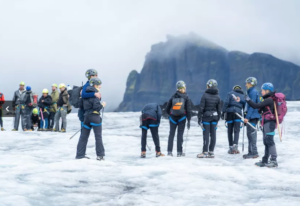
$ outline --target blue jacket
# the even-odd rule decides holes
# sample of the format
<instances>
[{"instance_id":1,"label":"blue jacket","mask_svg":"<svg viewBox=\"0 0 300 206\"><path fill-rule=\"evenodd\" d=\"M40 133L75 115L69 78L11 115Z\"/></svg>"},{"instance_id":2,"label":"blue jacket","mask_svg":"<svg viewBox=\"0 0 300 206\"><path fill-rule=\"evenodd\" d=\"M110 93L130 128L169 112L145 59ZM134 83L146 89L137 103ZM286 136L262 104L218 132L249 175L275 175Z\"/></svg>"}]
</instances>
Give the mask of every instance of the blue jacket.
<instances>
[{"instance_id":1,"label":"blue jacket","mask_svg":"<svg viewBox=\"0 0 300 206\"><path fill-rule=\"evenodd\" d=\"M232 113L236 112L242 115L242 109L244 109L246 103L244 93L242 90L234 90L228 93L223 105L222 111L224 114L224 112L228 113ZM232 95L233 93L236 97L240 97L240 102L235 101L235 100Z\"/></svg>"},{"instance_id":2,"label":"blue jacket","mask_svg":"<svg viewBox=\"0 0 300 206\"><path fill-rule=\"evenodd\" d=\"M146 104L142 110L143 115L144 114L147 114L152 117L156 119L159 124L161 119L162 113L161 109L159 105L155 103L148 103L150 104Z\"/></svg>"},{"instance_id":3,"label":"blue jacket","mask_svg":"<svg viewBox=\"0 0 300 206\"><path fill-rule=\"evenodd\" d=\"M86 92L86 88L89 86L90 86L89 82L88 80L84 86L83 85L81 97L84 99L92 98L96 96L94 96L95 94L95 92L88 92L90 93Z\"/></svg>"},{"instance_id":4,"label":"blue jacket","mask_svg":"<svg viewBox=\"0 0 300 206\"><path fill-rule=\"evenodd\" d=\"M245 118L249 120L252 119L260 119L261 117L258 111L258 109L254 109L247 104L247 114ZM249 97L254 103L258 103L260 102L259 97L257 90L253 87L251 87L251 88L247 90L247 93Z\"/></svg>"}]
</instances>

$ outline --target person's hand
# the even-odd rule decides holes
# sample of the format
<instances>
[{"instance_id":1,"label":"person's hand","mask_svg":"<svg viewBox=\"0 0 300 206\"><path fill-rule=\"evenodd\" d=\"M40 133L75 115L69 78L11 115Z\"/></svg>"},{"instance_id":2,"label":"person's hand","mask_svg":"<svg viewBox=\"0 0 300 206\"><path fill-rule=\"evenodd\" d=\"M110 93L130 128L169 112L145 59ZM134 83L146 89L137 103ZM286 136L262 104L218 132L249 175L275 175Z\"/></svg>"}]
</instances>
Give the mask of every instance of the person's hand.
<instances>
[{"instance_id":1,"label":"person's hand","mask_svg":"<svg viewBox=\"0 0 300 206\"><path fill-rule=\"evenodd\" d=\"M96 98L101 99L101 94L97 92L96 94L95 92L95 97L98 97Z\"/></svg>"},{"instance_id":2,"label":"person's hand","mask_svg":"<svg viewBox=\"0 0 300 206\"><path fill-rule=\"evenodd\" d=\"M248 123L248 119L245 118L244 121L245 125L246 124Z\"/></svg>"},{"instance_id":3,"label":"person's hand","mask_svg":"<svg viewBox=\"0 0 300 206\"><path fill-rule=\"evenodd\" d=\"M189 131L190 127L190 121L188 121L187 124L187 128Z\"/></svg>"},{"instance_id":4,"label":"person's hand","mask_svg":"<svg viewBox=\"0 0 300 206\"><path fill-rule=\"evenodd\" d=\"M251 100L248 95L245 95L245 99L246 101L250 101Z\"/></svg>"},{"instance_id":5,"label":"person's hand","mask_svg":"<svg viewBox=\"0 0 300 206\"><path fill-rule=\"evenodd\" d=\"M221 117L222 120L224 120L225 116L225 114L226 113L222 112Z\"/></svg>"},{"instance_id":6,"label":"person's hand","mask_svg":"<svg viewBox=\"0 0 300 206\"><path fill-rule=\"evenodd\" d=\"M41 120L40 116L39 119L40 120Z\"/></svg>"},{"instance_id":7,"label":"person's hand","mask_svg":"<svg viewBox=\"0 0 300 206\"><path fill-rule=\"evenodd\" d=\"M106 106L106 102L102 102L102 106L105 107Z\"/></svg>"},{"instance_id":8,"label":"person's hand","mask_svg":"<svg viewBox=\"0 0 300 206\"><path fill-rule=\"evenodd\" d=\"M13 107L13 110L16 111L16 107Z\"/></svg>"},{"instance_id":9,"label":"person's hand","mask_svg":"<svg viewBox=\"0 0 300 206\"><path fill-rule=\"evenodd\" d=\"M240 102L241 101L240 97L238 97L234 100L237 102Z\"/></svg>"},{"instance_id":10,"label":"person's hand","mask_svg":"<svg viewBox=\"0 0 300 206\"><path fill-rule=\"evenodd\" d=\"M29 102L28 106L32 106L34 104L30 103Z\"/></svg>"},{"instance_id":11,"label":"person's hand","mask_svg":"<svg viewBox=\"0 0 300 206\"><path fill-rule=\"evenodd\" d=\"M44 102L44 100L41 101Z\"/></svg>"}]
</instances>

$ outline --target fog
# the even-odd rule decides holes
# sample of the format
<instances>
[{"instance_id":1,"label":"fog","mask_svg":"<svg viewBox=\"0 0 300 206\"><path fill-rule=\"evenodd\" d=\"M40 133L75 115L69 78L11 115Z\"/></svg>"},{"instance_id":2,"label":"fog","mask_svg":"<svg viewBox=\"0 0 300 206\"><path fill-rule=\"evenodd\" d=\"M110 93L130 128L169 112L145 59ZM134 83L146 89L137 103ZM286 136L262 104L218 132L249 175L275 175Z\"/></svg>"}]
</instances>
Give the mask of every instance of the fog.
<instances>
[{"instance_id":1,"label":"fog","mask_svg":"<svg viewBox=\"0 0 300 206\"><path fill-rule=\"evenodd\" d=\"M260 52L269 53L281 59L300 64L300 45L299 41L300 31L299 23L300 15L298 11L300 7L300 2L296 0L283 1L269 0L262 1L254 0L211 0L207 1L199 0L147 0L141 1L135 0L117 1L83 0L46 1L34 0L12 1L0 0L0 92L4 93L7 99L11 99L14 91L18 89L18 84L22 81L31 86L32 90L40 95L43 88L50 88L53 83L63 83L71 85L81 85L82 81L86 82L85 71L90 68L96 69L103 83L102 90L103 101L107 102L109 111L115 109L122 100L125 89L126 79L131 70L141 71L146 54L150 49L151 45L166 40L166 34L179 35L194 32L207 39L229 50L239 50L247 53Z\"/></svg>"}]
</instances>

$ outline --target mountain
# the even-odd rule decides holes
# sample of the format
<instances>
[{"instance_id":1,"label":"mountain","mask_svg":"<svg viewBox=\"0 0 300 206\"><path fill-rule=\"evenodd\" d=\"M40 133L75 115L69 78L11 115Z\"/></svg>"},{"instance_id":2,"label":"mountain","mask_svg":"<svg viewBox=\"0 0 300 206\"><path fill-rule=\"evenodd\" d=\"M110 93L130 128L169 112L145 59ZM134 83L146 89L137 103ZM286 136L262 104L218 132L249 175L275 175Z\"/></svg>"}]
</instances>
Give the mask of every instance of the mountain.
<instances>
[{"instance_id":1,"label":"mountain","mask_svg":"<svg viewBox=\"0 0 300 206\"><path fill-rule=\"evenodd\" d=\"M281 60L269 54L259 53L248 54L237 51L227 51L226 49L192 33L192 34L175 37L173 36L167 36L167 41L152 45L151 50L146 56L144 65L140 74L134 70L128 76L124 98L116 111L139 111L146 103L155 102L162 104L167 101L176 90L175 83L181 79L187 83L187 92L194 104L199 104L200 99L206 88L206 82L210 79L217 79L221 97L224 98L234 85L239 85L244 86L246 77L255 76L258 80L258 86L265 82L272 82L278 91L283 92L289 100L295 100L300 99L300 67L292 63Z\"/></svg>"}]
</instances>

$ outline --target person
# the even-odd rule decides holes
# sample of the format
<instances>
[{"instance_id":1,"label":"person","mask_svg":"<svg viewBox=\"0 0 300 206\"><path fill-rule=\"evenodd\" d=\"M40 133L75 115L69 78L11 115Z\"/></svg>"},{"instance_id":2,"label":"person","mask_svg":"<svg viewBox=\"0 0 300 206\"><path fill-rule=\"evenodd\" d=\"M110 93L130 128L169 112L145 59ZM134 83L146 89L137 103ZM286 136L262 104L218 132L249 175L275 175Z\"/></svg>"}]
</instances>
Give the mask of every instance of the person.
<instances>
[{"instance_id":1,"label":"person","mask_svg":"<svg viewBox=\"0 0 300 206\"><path fill-rule=\"evenodd\" d=\"M5 102L5 98L3 93L0 92L0 121L1 131L5 131L5 129L3 127L3 121L2 117L3 115L3 111L1 110L3 110L2 106Z\"/></svg>"},{"instance_id":2,"label":"person","mask_svg":"<svg viewBox=\"0 0 300 206\"><path fill-rule=\"evenodd\" d=\"M214 158L214 150L216 143L216 135L217 125L219 120L221 116L221 101L217 87L218 85L217 81L213 79L210 79L207 83L207 88L201 99L200 104L200 106L198 114L198 123L203 129L203 148L202 153L197 155L197 158Z\"/></svg>"},{"instance_id":3,"label":"person","mask_svg":"<svg viewBox=\"0 0 300 206\"><path fill-rule=\"evenodd\" d=\"M48 89L43 89L43 93L41 98L40 99L38 103L38 107L40 108L40 129L39 127L38 131L48 131L49 117L49 109L52 103L52 99L50 95L49 96L48 92L49 94Z\"/></svg>"},{"instance_id":4,"label":"person","mask_svg":"<svg viewBox=\"0 0 300 206\"><path fill-rule=\"evenodd\" d=\"M145 158L146 156L147 133L147 130L150 129L155 146L156 152L156 157L164 156L165 155L161 153L160 146L158 130L160 124L162 113L160 106L156 103L148 103L150 104L146 104L142 110L142 114L140 118L141 120L141 124L140 128L142 129L141 150L142 151L141 156L141 158Z\"/></svg>"},{"instance_id":5,"label":"person","mask_svg":"<svg viewBox=\"0 0 300 206\"><path fill-rule=\"evenodd\" d=\"M225 112L226 114L226 121L228 130L227 131L228 135L229 149L228 153L231 154L239 154L238 146L240 130L242 121L241 119L236 113L240 114L241 116L243 115L243 111L245 107L246 101L245 103L244 93L241 86L237 85L233 87L233 91L232 91L228 93L223 105L221 118L224 120ZM241 101L240 102L236 102L236 101L233 96L233 95L236 97L240 97ZM233 139L233 135L234 133L234 137Z\"/></svg>"},{"instance_id":6,"label":"person","mask_svg":"<svg viewBox=\"0 0 300 206\"><path fill-rule=\"evenodd\" d=\"M39 114L39 112L37 108L34 108L32 112L31 116L30 120L31 118L31 130L34 131L34 127L38 127L38 131L40 128L40 121L41 119L38 114Z\"/></svg>"},{"instance_id":7,"label":"person","mask_svg":"<svg viewBox=\"0 0 300 206\"><path fill-rule=\"evenodd\" d=\"M54 126L54 118L57 111L57 102L59 98L59 94L57 90L57 84L53 84L52 87L51 97L52 99L52 104L51 104L49 112L50 112L49 119L49 131L52 131Z\"/></svg>"},{"instance_id":8,"label":"person","mask_svg":"<svg viewBox=\"0 0 300 206\"><path fill-rule=\"evenodd\" d=\"M96 96L88 99L83 99L83 105L85 113L84 123L82 129L82 130L79 141L77 147L76 159L84 159L82 158L90 159L90 158L86 156L86 148L91 129L95 130L94 131L96 142L96 148L97 160L102 161L104 160L105 152L105 151L102 140L102 119L100 116L100 112L106 105L105 101L102 104ZM95 93L99 92L102 83L100 79L98 78L93 78L89 81L90 85L86 89L87 94L88 93Z\"/></svg>"},{"instance_id":9,"label":"person","mask_svg":"<svg viewBox=\"0 0 300 206\"><path fill-rule=\"evenodd\" d=\"M248 122L254 126L255 128L261 116L260 115L258 111L258 109L255 109L251 107L247 104L246 109L246 115L244 121L245 124L247 124L247 132L248 144L248 154L243 155L244 160L245 159L250 159L259 157L258 151L257 148L257 131L250 126L246 123ZM259 96L257 90L256 91L255 87L257 84L257 79L254 77L250 77L246 79L246 83L247 93L249 97L254 103L258 103L259 101Z\"/></svg>"},{"instance_id":10,"label":"person","mask_svg":"<svg viewBox=\"0 0 300 206\"><path fill-rule=\"evenodd\" d=\"M60 133L61 132L66 132L67 123L67 119L66 119L68 111L69 97L65 84L64 85L63 83L59 85L60 92L59 97L57 104L58 109L55 115L55 126L53 130L55 132L59 131L59 119L62 118L62 124Z\"/></svg>"},{"instance_id":11,"label":"person","mask_svg":"<svg viewBox=\"0 0 300 206\"><path fill-rule=\"evenodd\" d=\"M24 118L22 105L20 105L20 99L23 99L26 93L25 88L25 83L22 81L19 86L19 90L15 91L13 96L12 105L13 109L16 113L15 114L14 125L14 129L11 130L14 131L18 131L20 119L21 116L21 125L23 130L24 130L23 119Z\"/></svg>"},{"instance_id":12,"label":"person","mask_svg":"<svg viewBox=\"0 0 300 206\"><path fill-rule=\"evenodd\" d=\"M275 144L274 139L276 124L276 120L268 119L269 118L264 118L263 129L263 142L265 146L265 153L262 159L262 161L255 163L256 166L263 167L278 167L277 158L277 153ZM275 95L273 83L264 83L261 88L261 93L264 100L263 102L255 103L250 97L246 96L246 100L249 106L254 109L259 109L261 113L265 114L268 113L275 114L274 101L272 97ZM240 101L239 97L236 101ZM268 161L270 157L270 162L268 162Z\"/></svg>"},{"instance_id":13,"label":"person","mask_svg":"<svg viewBox=\"0 0 300 206\"><path fill-rule=\"evenodd\" d=\"M176 92L170 99L167 104L166 111L169 116L170 132L169 131L168 146L167 150L168 152L168 156L173 156L172 152L173 150L173 144L175 133L178 126L177 137L177 157L180 157L186 155L182 153L183 138L186 122L187 120L187 127L188 131L190 128L191 112L192 114L191 105L191 101L189 97L186 92L186 85L184 81L178 81L176 84L177 91Z\"/></svg>"},{"instance_id":14,"label":"person","mask_svg":"<svg viewBox=\"0 0 300 206\"><path fill-rule=\"evenodd\" d=\"M28 86L26 88L26 93L23 99L20 99L20 103L24 108L24 117L23 119L24 131L32 131L31 126L32 128L31 121L31 116L33 108L33 97L32 93L31 88L32 87Z\"/></svg>"}]
</instances>

